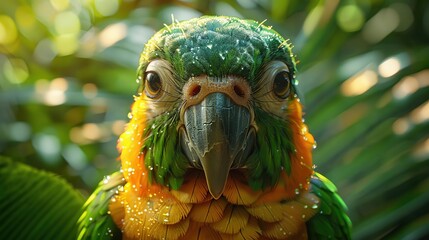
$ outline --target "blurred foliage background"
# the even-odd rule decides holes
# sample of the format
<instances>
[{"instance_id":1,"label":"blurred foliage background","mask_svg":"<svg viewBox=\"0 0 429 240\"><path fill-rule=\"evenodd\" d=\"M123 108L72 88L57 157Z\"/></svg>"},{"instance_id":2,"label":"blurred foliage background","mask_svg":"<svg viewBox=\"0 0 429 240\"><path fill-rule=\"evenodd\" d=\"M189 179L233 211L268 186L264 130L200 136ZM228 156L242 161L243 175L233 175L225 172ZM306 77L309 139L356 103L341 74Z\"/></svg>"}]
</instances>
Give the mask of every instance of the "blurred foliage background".
<instances>
[{"instance_id":1,"label":"blurred foliage background","mask_svg":"<svg viewBox=\"0 0 429 240\"><path fill-rule=\"evenodd\" d=\"M137 86L135 79L138 57L146 41L159 29L174 19L183 20L204 15L227 15L264 21L292 42L299 61L298 77L305 107L306 120L319 145L314 153L314 161L318 170L334 181L348 205L354 226L353 235L355 239L393 238L404 239L419 239L429 235L429 17L429 2L422 0L345 0L308 0L304 1L262 0L189 0L185 1L161 0L3 0L0 7L0 154L62 176L87 196L104 176L118 169L116 141L124 126Z\"/></svg>"}]
</instances>

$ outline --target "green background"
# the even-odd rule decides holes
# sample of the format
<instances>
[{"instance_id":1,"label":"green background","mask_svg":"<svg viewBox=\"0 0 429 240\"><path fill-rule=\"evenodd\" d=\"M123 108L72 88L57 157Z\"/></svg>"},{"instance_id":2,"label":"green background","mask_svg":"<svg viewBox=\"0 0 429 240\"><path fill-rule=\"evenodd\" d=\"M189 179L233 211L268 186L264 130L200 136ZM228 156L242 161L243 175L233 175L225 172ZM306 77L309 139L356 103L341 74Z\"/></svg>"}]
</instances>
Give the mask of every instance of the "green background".
<instances>
[{"instance_id":1,"label":"green background","mask_svg":"<svg viewBox=\"0 0 429 240\"><path fill-rule=\"evenodd\" d=\"M305 119L318 144L314 152L314 161L318 171L330 178L338 187L349 208L349 214L354 224L353 235L354 239L399 238L418 239L429 233L429 2L421 0L399 1L363 0L338 1L228 0L224 1L114 0L3 0L0 6L0 153L35 167L53 172L63 177L86 196L94 189L103 176L119 169L116 141L124 126L137 88L136 71L139 54L147 40L159 29L175 20L183 20L204 15L227 15L263 21L293 43L293 51L297 55L299 87L305 107Z\"/></svg>"}]
</instances>

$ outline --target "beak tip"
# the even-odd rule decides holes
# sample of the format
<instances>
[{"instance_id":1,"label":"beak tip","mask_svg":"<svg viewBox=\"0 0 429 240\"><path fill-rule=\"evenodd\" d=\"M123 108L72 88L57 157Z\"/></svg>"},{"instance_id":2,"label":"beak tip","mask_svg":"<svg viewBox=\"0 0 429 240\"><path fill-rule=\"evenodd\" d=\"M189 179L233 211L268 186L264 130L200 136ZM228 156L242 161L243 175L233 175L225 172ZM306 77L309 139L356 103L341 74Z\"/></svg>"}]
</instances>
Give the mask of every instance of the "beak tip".
<instances>
[{"instance_id":1,"label":"beak tip","mask_svg":"<svg viewBox=\"0 0 429 240\"><path fill-rule=\"evenodd\" d=\"M206 183L208 188L209 193L211 194L214 199L219 199L222 195L224 191L228 177L228 175L229 171L220 171L216 171L216 168L208 168L203 162L203 167L206 179Z\"/></svg>"},{"instance_id":2,"label":"beak tip","mask_svg":"<svg viewBox=\"0 0 429 240\"><path fill-rule=\"evenodd\" d=\"M220 189L212 189L209 185L209 191L212 196L215 200L219 199L222 195L224 191L224 188Z\"/></svg>"}]
</instances>

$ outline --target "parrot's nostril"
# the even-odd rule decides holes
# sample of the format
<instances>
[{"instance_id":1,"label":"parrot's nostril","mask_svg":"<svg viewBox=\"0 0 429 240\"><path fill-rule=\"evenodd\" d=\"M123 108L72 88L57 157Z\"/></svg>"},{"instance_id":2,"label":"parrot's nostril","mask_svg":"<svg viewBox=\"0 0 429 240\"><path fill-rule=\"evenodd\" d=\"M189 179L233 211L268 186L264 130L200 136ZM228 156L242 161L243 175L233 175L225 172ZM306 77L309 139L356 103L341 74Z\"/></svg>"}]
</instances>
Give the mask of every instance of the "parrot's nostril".
<instances>
[{"instance_id":1,"label":"parrot's nostril","mask_svg":"<svg viewBox=\"0 0 429 240\"><path fill-rule=\"evenodd\" d=\"M191 87L189 93L190 96L193 97L194 97L199 94L201 90L201 86L199 85L195 85Z\"/></svg>"},{"instance_id":2,"label":"parrot's nostril","mask_svg":"<svg viewBox=\"0 0 429 240\"><path fill-rule=\"evenodd\" d=\"M243 106L247 106L251 91L249 86L245 79L234 76L216 77L212 77L205 75L200 75L202 76L192 77L183 87L183 93L182 97L186 104L185 109L190 106L195 105L199 103L204 100L207 96L213 93L221 93L226 95L236 104Z\"/></svg>"},{"instance_id":3,"label":"parrot's nostril","mask_svg":"<svg viewBox=\"0 0 429 240\"><path fill-rule=\"evenodd\" d=\"M235 85L234 88L234 92L240 97L244 97L245 95L245 93L241 87L237 85Z\"/></svg>"}]
</instances>

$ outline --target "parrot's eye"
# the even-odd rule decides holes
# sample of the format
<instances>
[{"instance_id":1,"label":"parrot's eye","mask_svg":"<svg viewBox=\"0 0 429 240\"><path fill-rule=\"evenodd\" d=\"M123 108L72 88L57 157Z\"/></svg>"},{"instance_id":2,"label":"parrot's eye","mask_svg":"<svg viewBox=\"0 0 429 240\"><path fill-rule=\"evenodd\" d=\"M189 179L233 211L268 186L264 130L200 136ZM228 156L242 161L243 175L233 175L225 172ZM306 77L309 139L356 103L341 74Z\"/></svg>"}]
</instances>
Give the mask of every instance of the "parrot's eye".
<instances>
[{"instance_id":1,"label":"parrot's eye","mask_svg":"<svg viewBox=\"0 0 429 240\"><path fill-rule=\"evenodd\" d=\"M155 72L146 72L145 75L145 92L148 97L153 98L157 97L161 91L162 87L161 79L160 79L159 75Z\"/></svg>"},{"instance_id":2,"label":"parrot's eye","mask_svg":"<svg viewBox=\"0 0 429 240\"><path fill-rule=\"evenodd\" d=\"M290 92L290 84L289 73L286 71L282 71L278 73L275 76L273 84L273 91L277 97L282 98L280 99L285 99L289 96Z\"/></svg>"}]
</instances>

